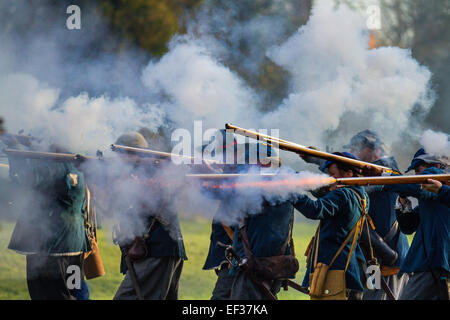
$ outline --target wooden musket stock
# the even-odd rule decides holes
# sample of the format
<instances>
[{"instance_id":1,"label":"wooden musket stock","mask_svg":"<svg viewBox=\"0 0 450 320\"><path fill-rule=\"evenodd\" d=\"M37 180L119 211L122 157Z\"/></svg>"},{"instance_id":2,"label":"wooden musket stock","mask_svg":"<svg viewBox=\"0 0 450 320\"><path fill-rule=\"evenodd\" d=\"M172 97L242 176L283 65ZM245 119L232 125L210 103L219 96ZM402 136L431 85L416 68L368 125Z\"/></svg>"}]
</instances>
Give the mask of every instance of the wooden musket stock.
<instances>
[{"instance_id":1,"label":"wooden musket stock","mask_svg":"<svg viewBox=\"0 0 450 320\"><path fill-rule=\"evenodd\" d=\"M419 175L397 176L389 176L367 177L346 178L334 179L335 183L343 185L357 185L362 186L377 185L400 184L422 184L427 183L427 179L434 179L446 184L450 182L450 174L438 174L434 175Z\"/></svg>"},{"instance_id":2,"label":"wooden musket stock","mask_svg":"<svg viewBox=\"0 0 450 320\"><path fill-rule=\"evenodd\" d=\"M330 160L349 164L356 167L363 168L367 166L374 168L383 172L392 173L401 173L391 168L370 163L337 155L330 153L313 149L285 140L277 138L264 134L238 127L230 124L226 124L224 128L234 130L235 133L253 138L259 140L263 141L269 144L274 147L278 148L282 150L294 152L300 154L306 154L327 160Z\"/></svg>"}]
</instances>

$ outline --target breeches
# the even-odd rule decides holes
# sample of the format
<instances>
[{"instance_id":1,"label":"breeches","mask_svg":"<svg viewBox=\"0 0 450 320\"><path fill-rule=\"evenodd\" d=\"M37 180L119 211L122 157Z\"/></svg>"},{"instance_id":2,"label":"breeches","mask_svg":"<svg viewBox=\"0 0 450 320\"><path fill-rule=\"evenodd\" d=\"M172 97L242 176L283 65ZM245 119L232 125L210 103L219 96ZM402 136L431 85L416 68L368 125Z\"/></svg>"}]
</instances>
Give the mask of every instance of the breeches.
<instances>
[{"instance_id":1,"label":"breeches","mask_svg":"<svg viewBox=\"0 0 450 320\"><path fill-rule=\"evenodd\" d=\"M178 257L148 257L141 261L133 262L134 267L140 288L144 299L149 300L174 300L178 299L178 293L179 281L183 265L183 260ZM115 295L114 300L137 300L138 298L134 288L133 283L128 270Z\"/></svg>"},{"instance_id":2,"label":"breeches","mask_svg":"<svg viewBox=\"0 0 450 320\"><path fill-rule=\"evenodd\" d=\"M27 284L31 300L74 300L78 287L82 282L84 278L83 267L84 254L73 256L51 256L39 254L26 255Z\"/></svg>"}]
</instances>

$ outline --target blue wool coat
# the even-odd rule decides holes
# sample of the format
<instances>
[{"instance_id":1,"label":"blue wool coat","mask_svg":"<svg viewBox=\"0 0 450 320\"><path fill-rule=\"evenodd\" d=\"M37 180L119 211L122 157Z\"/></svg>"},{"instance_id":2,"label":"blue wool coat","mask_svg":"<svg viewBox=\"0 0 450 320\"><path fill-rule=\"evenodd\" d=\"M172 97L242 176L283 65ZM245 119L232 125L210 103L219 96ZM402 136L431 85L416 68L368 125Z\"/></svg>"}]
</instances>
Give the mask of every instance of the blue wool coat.
<instances>
[{"instance_id":1,"label":"blue wool coat","mask_svg":"<svg viewBox=\"0 0 450 320\"><path fill-rule=\"evenodd\" d=\"M85 185L83 173L78 170L71 162L64 162L44 161L32 159L10 160L10 172L11 178L30 191L24 200L28 203L19 217L13 232L8 248L23 253L58 254L66 254L90 251L90 246L84 225ZM69 185L68 173L77 174L79 183L75 186Z\"/></svg>"},{"instance_id":2,"label":"blue wool coat","mask_svg":"<svg viewBox=\"0 0 450 320\"><path fill-rule=\"evenodd\" d=\"M210 239L210 244L208 254L202 270L207 270L217 268L223 263L227 261L225 257L225 249L217 245L218 242L228 245L232 245L233 241L228 235L223 227L222 223L220 221L214 220L212 224L212 229Z\"/></svg>"},{"instance_id":3,"label":"blue wool coat","mask_svg":"<svg viewBox=\"0 0 450 320\"><path fill-rule=\"evenodd\" d=\"M312 200L306 196L300 196L298 200L294 203L295 208L307 218L316 220L320 220L321 225L319 239L318 257L317 262L321 262L329 265L332 259L347 236L356 224L361 215L362 211L359 200L350 188L341 188L332 191L317 200ZM347 288L359 291L363 291L364 287L361 281L359 266L356 257L362 257L362 252L358 244L357 244L352 255L346 274L346 284ZM351 248L351 239L344 248L329 270L341 270L345 269L345 265ZM370 207L370 201L363 187L352 187L360 196L362 199L367 198L367 206ZM311 267L309 264L303 282L303 286L309 287L309 276ZM314 250L311 260L314 261Z\"/></svg>"},{"instance_id":4,"label":"blue wool coat","mask_svg":"<svg viewBox=\"0 0 450 320\"><path fill-rule=\"evenodd\" d=\"M230 227L233 231L237 223L237 217L233 216L234 212L233 207L233 198L234 192L224 196L214 217L212 223L212 227L210 239L210 244L208 254L203 269L205 270L217 268L223 263L227 261L225 258L225 249L217 245L218 242L228 245L232 245L233 240L226 232L222 223Z\"/></svg>"},{"instance_id":5,"label":"blue wool coat","mask_svg":"<svg viewBox=\"0 0 450 320\"><path fill-rule=\"evenodd\" d=\"M293 216L293 204L289 201L269 203L268 201L264 201L262 209L258 214L251 214L245 219L247 235L253 254L258 257L267 257L281 254L280 250L288 238L290 229L290 223ZM239 228L235 227L233 246L235 250L241 258L245 256L243 244L239 236ZM239 267L233 266L230 270L230 274L235 274ZM284 254L290 254L290 248L288 243Z\"/></svg>"},{"instance_id":6,"label":"blue wool coat","mask_svg":"<svg viewBox=\"0 0 450 320\"><path fill-rule=\"evenodd\" d=\"M375 226L375 231L383 238L387 235L397 218L395 211L395 204L398 194L384 189L383 186L371 186L365 188L369 196L370 202L369 214ZM409 244L406 236L404 233L400 232L398 237L394 237L392 240L387 242L390 247L398 253L398 258L393 266L399 267L405 258L409 248ZM385 166L398 170L396 162L393 157L385 157L374 162L374 164Z\"/></svg>"},{"instance_id":7,"label":"blue wool coat","mask_svg":"<svg viewBox=\"0 0 450 320\"><path fill-rule=\"evenodd\" d=\"M184 242L182 237L181 232L178 216L175 215L168 224L167 226L160 223L155 223L154 227L150 233L146 241L148 252L148 257L168 257L166 256L180 257L184 260L187 260L186 252L184 246ZM174 240L174 235L170 235L170 228L174 228L179 236ZM153 218L150 218L151 221Z\"/></svg>"},{"instance_id":8,"label":"blue wool coat","mask_svg":"<svg viewBox=\"0 0 450 320\"><path fill-rule=\"evenodd\" d=\"M387 189L393 190L404 196L409 196L416 197L419 203L412 213L399 214L398 219L402 230L406 233L411 233L416 232L410 248L405 259L400 267L400 273L423 272L428 271L432 268L442 268L450 272L449 264L450 248L450 208L441 203L436 194L423 190L419 184L410 184L408 185L396 185L386 186ZM438 174L443 173L443 171L433 167L423 171L422 174Z\"/></svg>"},{"instance_id":9,"label":"blue wool coat","mask_svg":"<svg viewBox=\"0 0 450 320\"><path fill-rule=\"evenodd\" d=\"M438 194L438 198L441 202L450 207L450 187L445 185L443 185L440 189Z\"/></svg>"}]
</instances>

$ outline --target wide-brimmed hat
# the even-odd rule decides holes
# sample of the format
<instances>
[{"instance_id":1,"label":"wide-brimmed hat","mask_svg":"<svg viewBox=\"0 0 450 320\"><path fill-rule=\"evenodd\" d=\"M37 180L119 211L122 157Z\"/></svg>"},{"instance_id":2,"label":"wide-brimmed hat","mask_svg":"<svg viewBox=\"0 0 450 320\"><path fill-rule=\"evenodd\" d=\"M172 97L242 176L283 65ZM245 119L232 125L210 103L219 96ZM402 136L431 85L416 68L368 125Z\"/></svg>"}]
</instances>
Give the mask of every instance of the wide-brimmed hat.
<instances>
[{"instance_id":1,"label":"wide-brimmed hat","mask_svg":"<svg viewBox=\"0 0 450 320\"><path fill-rule=\"evenodd\" d=\"M359 160L355 155L349 152L334 152L331 154L333 154L349 158L357 160ZM325 171L331 164L336 163L338 162L334 160L327 160L320 168L321 171Z\"/></svg>"},{"instance_id":2,"label":"wide-brimmed hat","mask_svg":"<svg viewBox=\"0 0 450 320\"><path fill-rule=\"evenodd\" d=\"M410 165L406 171L404 172L406 173L416 168L421 164L425 163L430 164L440 164L444 165L446 164L441 158L437 156L432 154L428 154L424 148L422 147L415 153L412 160Z\"/></svg>"}]
</instances>

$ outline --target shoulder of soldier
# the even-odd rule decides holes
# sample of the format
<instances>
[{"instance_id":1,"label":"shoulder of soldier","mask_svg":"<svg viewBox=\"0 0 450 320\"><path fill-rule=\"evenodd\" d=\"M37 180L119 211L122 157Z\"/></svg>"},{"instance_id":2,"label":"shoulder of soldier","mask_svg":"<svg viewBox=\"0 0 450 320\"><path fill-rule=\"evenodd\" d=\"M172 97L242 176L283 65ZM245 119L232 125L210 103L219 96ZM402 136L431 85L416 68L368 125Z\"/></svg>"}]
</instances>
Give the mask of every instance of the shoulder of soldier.
<instances>
[{"instance_id":1,"label":"shoulder of soldier","mask_svg":"<svg viewBox=\"0 0 450 320\"><path fill-rule=\"evenodd\" d=\"M393 156L385 156L380 158L374 162L372 163L379 165L385 166L393 169L397 171L399 171L397 162Z\"/></svg>"},{"instance_id":2,"label":"shoulder of soldier","mask_svg":"<svg viewBox=\"0 0 450 320\"><path fill-rule=\"evenodd\" d=\"M364 188L365 187L357 186L345 186L347 187L343 187L336 190L337 191L339 190L344 193L346 197L353 198L358 198L358 196L362 198L366 197L367 199L368 197L368 195Z\"/></svg>"},{"instance_id":3,"label":"shoulder of soldier","mask_svg":"<svg viewBox=\"0 0 450 320\"><path fill-rule=\"evenodd\" d=\"M323 197L320 199L326 199L326 200L334 202L335 201L339 201L344 200L342 201L347 201L352 198L356 196L354 194L350 189L350 187L344 186L346 187L341 187L330 191Z\"/></svg>"}]
</instances>

